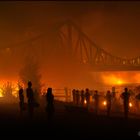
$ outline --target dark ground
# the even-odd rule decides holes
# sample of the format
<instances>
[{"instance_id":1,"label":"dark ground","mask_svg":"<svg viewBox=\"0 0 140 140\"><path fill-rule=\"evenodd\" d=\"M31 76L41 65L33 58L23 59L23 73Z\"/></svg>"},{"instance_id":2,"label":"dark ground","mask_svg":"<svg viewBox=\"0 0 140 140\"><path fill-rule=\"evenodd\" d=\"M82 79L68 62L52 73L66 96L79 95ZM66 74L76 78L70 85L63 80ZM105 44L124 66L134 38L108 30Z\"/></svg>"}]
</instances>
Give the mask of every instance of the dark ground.
<instances>
[{"instance_id":1,"label":"dark ground","mask_svg":"<svg viewBox=\"0 0 140 140\"><path fill-rule=\"evenodd\" d=\"M8 137L15 137L19 139L24 137L26 138L30 136L32 139L37 137L41 138L45 137L51 139L55 138L60 139L98 139L102 138L107 139L107 138L111 139L115 138L119 139L124 138L134 139L139 138L140 140L140 136L138 136L138 132L140 131L140 119L129 118L128 120L124 120L123 116L117 117L114 116L109 118L107 116L103 115L96 116L92 113L86 112L87 111L70 110L66 110L64 106L64 103L60 102L56 102L55 105L56 108L54 116L51 122L47 121L46 113L43 106L36 109L34 118L33 120L29 120L27 116L27 111L24 111L24 113L22 117L19 116L18 103L16 104L9 104L1 103L0 106L0 132L1 136Z\"/></svg>"}]
</instances>

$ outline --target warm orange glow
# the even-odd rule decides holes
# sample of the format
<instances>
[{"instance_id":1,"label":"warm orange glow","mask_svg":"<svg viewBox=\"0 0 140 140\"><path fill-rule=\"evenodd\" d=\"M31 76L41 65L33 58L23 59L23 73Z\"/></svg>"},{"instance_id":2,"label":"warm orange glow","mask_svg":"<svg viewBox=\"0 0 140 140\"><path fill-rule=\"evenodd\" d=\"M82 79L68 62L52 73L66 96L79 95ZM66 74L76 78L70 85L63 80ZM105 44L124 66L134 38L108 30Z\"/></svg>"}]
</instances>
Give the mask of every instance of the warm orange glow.
<instances>
[{"instance_id":1,"label":"warm orange glow","mask_svg":"<svg viewBox=\"0 0 140 140\"><path fill-rule=\"evenodd\" d=\"M125 83L122 79L114 75L103 75L102 77L104 81L105 84L114 85L120 85Z\"/></svg>"},{"instance_id":2,"label":"warm orange glow","mask_svg":"<svg viewBox=\"0 0 140 140\"><path fill-rule=\"evenodd\" d=\"M87 102L88 101L84 100L84 104L87 104Z\"/></svg>"},{"instance_id":3,"label":"warm orange glow","mask_svg":"<svg viewBox=\"0 0 140 140\"><path fill-rule=\"evenodd\" d=\"M19 90L18 86L16 84L16 88L15 86L13 93L12 91L12 95L15 97L18 97L18 94L17 94Z\"/></svg>"},{"instance_id":4,"label":"warm orange glow","mask_svg":"<svg viewBox=\"0 0 140 140\"><path fill-rule=\"evenodd\" d=\"M6 86L4 85L7 85L8 82L12 85L11 86L12 90L12 94L14 97L18 97L18 92L19 88L17 82L15 81L9 81L11 82L5 80L1 80L0 83L0 97L4 97L4 94L2 89Z\"/></svg>"},{"instance_id":5,"label":"warm orange glow","mask_svg":"<svg viewBox=\"0 0 140 140\"><path fill-rule=\"evenodd\" d=\"M123 81L122 80L118 80L117 83L119 85L123 84Z\"/></svg>"},{"instance_id":6,"label":"warm orange glow","mask_svg":"<svg viewBox=\"0 0 140 140\"><path fill-rule=\"evenodd\" d=\"M107 104L107 102L105 101L103 101L103 105L106 106Z\"/></svg>"},{"instance_id":7,"label":"warm orange glow","mask_svg":"<svg viewBox=\"0 0 140 140\"><path fill-rule=\"evenodd\" d=\"M133 106L131 102L129 103L129 107L132 107Z\"/></svg>"},{"instance_id":8,"label":"warm orange glow","mask_svg":"<svg viewBox=\"0 0 140 140\"><path fill-rule=\"evenodd\" d=\"M0 98L3 97L2 90L0 88Z\"/></svg>"}]
</instances>

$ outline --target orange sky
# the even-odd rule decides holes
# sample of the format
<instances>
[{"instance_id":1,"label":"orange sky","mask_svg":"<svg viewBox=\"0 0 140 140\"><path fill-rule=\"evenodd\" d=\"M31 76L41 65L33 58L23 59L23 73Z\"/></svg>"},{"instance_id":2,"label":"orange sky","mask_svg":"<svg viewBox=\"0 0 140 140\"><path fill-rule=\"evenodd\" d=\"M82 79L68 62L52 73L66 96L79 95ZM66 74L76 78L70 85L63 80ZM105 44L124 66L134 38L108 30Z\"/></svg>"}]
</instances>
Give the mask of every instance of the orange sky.
<instances>
[{"instance_id":1,"label":"orange sky","mask_svg":"<svg viewBox=\"0 0 140 140\"><path fill-rule=\"evenodd\" d=\"M76 23L81 30L92 40L102 48L113 55L128 58L139 56L140 48L140 40L139 36L140 30L139 26L140 24L140 3L136 2L78 2L46 2L48 1L36 2L32 1L28 3L24 2L1 2L0 7L0 58L0 80L12 80L18 79L19 72L23 64L25 58L30 54L34 55L39 61L43 81L46 81L46 85L53 86L58 86L85 87L87 86L92 87L95 83L106 82L103 77L107 76L105 79L112 76L113 74L116 78L120 78L124 81L133 82L139 82L139 72L129 72L114 73L110 73L92 74L84 67L74 60L65 57L64 53L62 52L63 48L62 48L57 44L55 46L49 43L45 37L41 40L35 41L32 43L28 42L27 44L23 45L12 45L22 41L27 40L39 34L48 31L52 27L53 23L58 23L63 21L69 19ZM51 39L51 35L49 34L50 40L55 43L55 41ZM17 47L13 52L13 48Z\"/></svg>"}]
</instances>

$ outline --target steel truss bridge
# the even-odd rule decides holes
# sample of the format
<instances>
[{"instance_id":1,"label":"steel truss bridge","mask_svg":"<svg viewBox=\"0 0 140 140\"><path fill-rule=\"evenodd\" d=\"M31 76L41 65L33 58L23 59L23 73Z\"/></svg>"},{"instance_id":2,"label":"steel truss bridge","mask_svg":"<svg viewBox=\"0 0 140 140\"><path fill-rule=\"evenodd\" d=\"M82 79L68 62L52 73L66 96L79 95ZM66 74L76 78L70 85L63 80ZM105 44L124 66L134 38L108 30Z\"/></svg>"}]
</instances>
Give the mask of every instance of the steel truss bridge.
<instances>
[{"instance_id":1,"label":"steel truss bridge","mask_svg":"<svg viewBox=\"0 0 140 140\"><path fill-rule=\"evenodd\" d=\"M41 44L42 48L40 46L40 54L42 53L43 47L48 47L45 45L43 45L43 42L52 40L53 45L52 49L61 49L63 54L65 53L65 55L70 55L71 57L75 57L80 63L89 67L94 71L139 71L140 69L140 56L134 58L128 59L123 58L115 56L107 52L103 49L101 48L84 33L76 24L71 21L68 20L63 22L55 24L52 28L43 31L45 32L41 34L31 38L31 39L26 40L10 46L9 47L16 51L16 49L21 48L18 46L24 46L24 50L26 55L26 48L27 48L31 47L32 51L34 51L35 52L38 45L36 44ZM33 47L35 48L33 50L32 46ZM51 52L52 54L53 56L53 52Z\"/></svg>"}]
</instances>

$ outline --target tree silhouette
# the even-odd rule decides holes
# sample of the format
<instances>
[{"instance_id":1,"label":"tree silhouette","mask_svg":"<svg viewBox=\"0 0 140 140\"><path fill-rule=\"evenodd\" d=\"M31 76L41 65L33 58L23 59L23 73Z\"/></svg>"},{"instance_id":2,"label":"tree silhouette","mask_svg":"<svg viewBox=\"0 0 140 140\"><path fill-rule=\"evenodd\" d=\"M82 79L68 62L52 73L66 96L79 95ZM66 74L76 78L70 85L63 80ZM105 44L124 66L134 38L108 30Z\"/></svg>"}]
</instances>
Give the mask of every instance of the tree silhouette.
<instances>
[{"instance_id":1,"label":"tree silhouette","mask_svg":"<svg viewBox=\"0 0 140 140\"><path fill-rule=\"evenodd\" d=\"M41 79L41 75L39 69L40 71L39 63L34 59L31 57L29 58L27 58L24 63L22 68L19 73L20 80L21 80L26 88L28 81L31 81L33 85L33 87L36 91L37 89L38 94L40 94L42 86Z\"/></svg>"}]
</instances>

